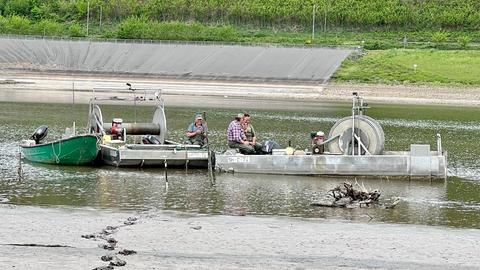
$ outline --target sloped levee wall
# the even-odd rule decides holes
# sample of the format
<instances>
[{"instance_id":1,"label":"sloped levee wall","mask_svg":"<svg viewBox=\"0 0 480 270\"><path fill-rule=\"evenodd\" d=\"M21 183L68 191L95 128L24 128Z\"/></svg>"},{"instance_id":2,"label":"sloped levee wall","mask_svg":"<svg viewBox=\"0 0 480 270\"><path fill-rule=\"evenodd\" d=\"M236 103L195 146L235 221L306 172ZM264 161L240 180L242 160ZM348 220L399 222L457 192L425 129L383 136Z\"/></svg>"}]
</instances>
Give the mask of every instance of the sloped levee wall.
<instances>
[{"instance_id":1,"label":"sloped levee wall","mask_svg":"<svg viewBox=\"0 0 480 270\"><path fill-rule=\"evenodd\" d=\"M3 69L11 69L47 71L53 71L149 75L161 77L169 77L189 79L209 79L259 81L297 81L322 83L328 80L346 57L354 50L352 49L318 48L263 46L219 45L188 43L139 43L116 41L97 42L82 40L69 40L37 39L2 37L0 41L0 63Z\"/></svg>"}]
</instances>

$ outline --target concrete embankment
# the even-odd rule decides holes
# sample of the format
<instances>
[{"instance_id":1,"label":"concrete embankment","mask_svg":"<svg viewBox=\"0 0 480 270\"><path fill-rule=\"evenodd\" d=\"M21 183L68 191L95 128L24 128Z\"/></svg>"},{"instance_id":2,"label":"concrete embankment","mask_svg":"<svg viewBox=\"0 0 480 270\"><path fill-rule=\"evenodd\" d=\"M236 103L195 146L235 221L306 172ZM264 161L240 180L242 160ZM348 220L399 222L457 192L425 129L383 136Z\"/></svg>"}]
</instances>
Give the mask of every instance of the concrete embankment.
<instances>
[{"instance_id":1,"label":"concrete embankment","mask_svg":"<svg viewBox=\"0 0 480 270\"><path fill-rule=\"evenodd\" d=\"M277 81L320 83L326 82L340 65L343 60L355 50L351 48L286 47L276 46L256 46L217 44L172 42L142 43L129 42L124 40L98 42L86 40L70 40L36 39L32 37L16 38L1 37L0 42L0 63L4 69L69 72L80 72L84 73L144 75L166 78L252 81L268 82Z\"/></svg>"}]
</instances>

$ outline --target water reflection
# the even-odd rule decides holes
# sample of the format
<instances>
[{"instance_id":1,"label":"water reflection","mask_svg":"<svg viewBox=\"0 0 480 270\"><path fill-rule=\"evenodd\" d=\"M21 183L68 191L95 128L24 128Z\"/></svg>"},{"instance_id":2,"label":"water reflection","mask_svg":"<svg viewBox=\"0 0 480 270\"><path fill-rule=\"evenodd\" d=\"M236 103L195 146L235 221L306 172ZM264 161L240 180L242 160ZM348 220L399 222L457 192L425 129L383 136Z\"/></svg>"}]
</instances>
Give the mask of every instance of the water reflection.
<instances>
[{"instance_id":1,"label":"water reflection","mask_svg":"<svg viewBox=\"0 0 480 270\"><path fill-rule=\"evenodd\" d=\"M25 165L27 171L31 169L37 173L30 174L22 181L13 180L0 182L0 196L8 198L15 204L88 206L100 208L129 209L143 210L148 209L164 209L211 214L244 215L270 215L303 217L330 218L365 221L372 219L377 221L399 223L410 223L472 227L479 227L479 217L478 186L475 182L466 188L463 181L441 182L433 182L378 179L357 179L359 183L370 189L379 189L382 193L381 202L385 203L394 197L399 197L403 201L393 210L385 209L381 207L354 209L352 210L314 207L309 205L333 187L342 183L344 178L332 178L241 174L218 174L214 186L209 179L205 170L168 170L168 189L166 188L164 171L159 169L113 169L109 167L89 168L78 171L54 167ZM464 197L458 193L466 189L473 190Z\"/></svg>"}]
</instances>

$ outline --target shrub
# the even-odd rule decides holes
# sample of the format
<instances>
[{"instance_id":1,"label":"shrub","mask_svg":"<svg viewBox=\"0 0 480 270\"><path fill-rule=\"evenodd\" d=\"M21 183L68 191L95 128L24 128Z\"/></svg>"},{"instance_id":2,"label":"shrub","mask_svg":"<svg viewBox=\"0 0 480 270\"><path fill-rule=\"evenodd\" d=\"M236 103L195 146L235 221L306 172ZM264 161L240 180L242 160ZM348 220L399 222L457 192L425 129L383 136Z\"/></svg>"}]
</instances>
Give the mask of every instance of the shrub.
<instances>
[{"instance_id":1,"label":"shrub","mask_svg":"<svg viewBox=\"0 0 480 270\"><path fill-rule=\"evenodd\" d=\"M8 19L0 15L0 33L7 33L8 25Z\"/></svg>"},{"instance_id":2,"label":"shrub","mask_svg":"<svg viewBox=\"0 0 480 270\"><path fill-rule=\"evenodd\" d=\"M365 49L372 50L382 50L386 49L390 47L388 44L383 41L377 40L373 41L368 41L363 44Z\"/></svg>"},{"instance_id":3,"label":"shrub","mask_svg":"<svg viewBox=\"0 0 480 270\"><path fill-rule=\"evenodd\" d=\"M127 39L136 39L147 38L146 32L149 27L148 26L148 21L146 17L144 17L132 16L121 22L118 28L117 35L118 38Z\"/></svg>"},{"instance_id":4,"label":"shrub","mask_svg":"<svg viewBox=\"0 0 480 270\"><path fill-rule=\"evenodd\" d=\"M8 18L7 28L6 32L10 33L19 34L29 34L30 26L30 20L24 17L23 17L15 15Z\"/></svg>"},{"instance_id":5,"label":"shrub","mask_svg":"<svg viewBox=\"0 0 480 270\"><path fill-rule=\"evenodd\" d=\"M17 15L26 16L30 15L30 12L32 8L31 3L33 1L25 0L10 0L12 1L7 1L4 8L4 14L9 15Z\"/></svg>"},{"instance_id":6,"label":"shrub","mask_svg":"<svg viewBox=\"0 0 480 270\"><path fill-rule=\"evenodd\" d=\"M463 36L458 37L457 41L460 47L462 48L466 48L468 45L472 40L472 38L468 36L465 35Z\"/></svg>"},{"instance_id":7,"label":"shrub","mask_svg":"<svg viewBox=\"0 0 480 270\"><path fill-rule=\"evenodd\" d=\"M236 30L231 26L206 26L199 23L167 22L156 22L150 21L145 17L141 17L133 16L123 21L119 26L117 32L117 37L124 39L145 39L168 40L190 40L213 41L233 41L236 37Z\"/></svg>"},{"instance_id":8,"label":"shrub","mask_svg":"<svg viewBox=\"0 0 480 270\"><path fill-rule=\"evenodd\" d=\"M445 43L448 39L448 33L444 32L434 32L432 36L432 41L438 45L442 44L440 43Z\"/></svg>"},{"instance_id":9,"label":"shrub","mask_svg":"<svg viewBox=\"0 0 480 270\"><path fill-rule=\"evenodd\" d=\"M72 37L85 37L85 33L83 29L80 24L76 23L73 23L69 28L69 36Z\"/></svg>"},{"instance_id":10,"label":"shrub","mask_svg":"<svg viewBox=\"0 0 480 270\"><path fill-rule=\"evenodd\" d=\"M58 18L58 16L54 10L52 10L51 6L44 4L43 4L39 6L34 6L31 10L31 18L35 20L49 19Z\"/></svg>"},{"instance_id":11,"label":"shrub","mask_svg":"<svg viewBox=\"0 0 480 270\"><path fill-rule=\"evenodd\" d=\"M49 20L42 20L33 26L33 32L38 35L53 36L59 36L63 35L63 25L59 23Z\"/></svg>"}]
</instances>

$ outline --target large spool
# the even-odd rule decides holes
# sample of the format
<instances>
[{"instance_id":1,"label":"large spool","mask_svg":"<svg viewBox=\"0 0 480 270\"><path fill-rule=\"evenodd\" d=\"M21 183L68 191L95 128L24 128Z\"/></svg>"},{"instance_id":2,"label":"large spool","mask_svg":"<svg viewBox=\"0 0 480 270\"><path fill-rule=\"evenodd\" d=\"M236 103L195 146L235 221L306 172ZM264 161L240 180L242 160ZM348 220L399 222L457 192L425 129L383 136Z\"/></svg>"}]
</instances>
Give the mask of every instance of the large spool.
<instances>
[{"instance_id":1,"label":"large spool","mask_svg":"<svg viewBox=\"0 0 480 270\"><path fill-rule=\"evenodd\" d=\"M152 124L153 123L158 125L160 129L158 137L161 143L163 144L165 141L167 134L167 125L166 118L163 106L157 106L153 116Z\"/></svg>"},{"instance_id":2,"label":"large spool","mask_svg":"<svg viewBox=\"0 0 480 270\"><path fill-rule=\"evenodd\" d=\"M146 135L146 134L158 136L159 141L163 144L165 141L167 130L166 120L164 110L162 106L157 106L153 118L152 123L122 123L122 128L125 128L126 134L133 135ZM89 127L90 133L99 133L107 131L110 129L112 124L107 122L103 122L103 116L101 110L99 106L95 104L91 108L89 119Z\"/></svg>"},{"instance_id":3,"label":"large spool","mask_svg":"<svg viewBox=\"0 0 480 270\"><path fill-rule=\"evenodd\" d=\"M375 155L379 155L383 153L385 141L384 132L380 124L372 118L364 115L356 115L354 124L355 134L362 139L361 140L370 154ZM328 144L329 153L340 154L358 154L358 146L355 142L354 147L352 147L352 115L338 120L331 129L329 135L329 139L339 135L339 138L334 140ZM367 154L361 147L360 154Z\"/></svg>"}]
</instances>

